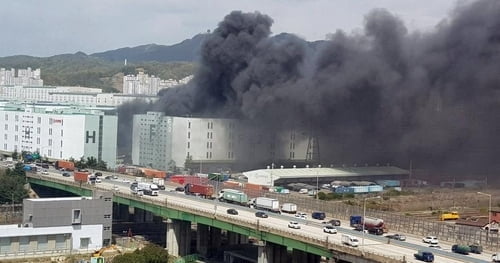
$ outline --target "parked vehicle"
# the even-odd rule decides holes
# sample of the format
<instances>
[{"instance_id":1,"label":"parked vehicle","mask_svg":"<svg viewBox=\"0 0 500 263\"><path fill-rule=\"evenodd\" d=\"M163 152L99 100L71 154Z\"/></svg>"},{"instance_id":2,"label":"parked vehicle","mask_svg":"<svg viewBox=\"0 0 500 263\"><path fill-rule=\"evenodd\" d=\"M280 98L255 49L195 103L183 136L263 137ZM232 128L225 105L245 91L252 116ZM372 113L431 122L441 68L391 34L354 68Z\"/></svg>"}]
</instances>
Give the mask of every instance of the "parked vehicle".
<instances>
[{"instance_id":1,"label":"parked vehicle","mask_svg":"<svg viewBox=\"0 0 500 263\"><path fill-rule=\"evenodd\" d=\"M192 184L186 184L184 187L184 191L186 195L195 195L200 196L204 198L212 198L214 193L214 188L212 185Z\"/></svg>"},{"instance_id":2,"label":"parked vehicle","mask_svg":"<svg viewBox=\"0 0 500 263\"><path fill-rule=\"evenodd\" d=\"M160 190L165 190L165 180L161 178L153 178L153 183L157 185Z\"/></svg>"},{"instance_id":3,"label":"parked vehicle","mask_svg":"<svg viewBox=\"0 0 500 263\"><path fill-rule=\"evenodd\" d=\"M433 262L434 260L434 256L432 252L421 250L418 251L418 252L414 254L414 257L418 260L426 262Z\"/></svg>"},{"instance_id":4,"label":"parked vehicle","mask_svg":"<svg viewBox=\"0 0 500 263\"><path fill-rule=\"evenodd\" d=\"M470 252L470 247L465 245L464 245L463 245L456 244L451 247L452 252L461 254L468 255Z\"/></svg>"},{"instance_id":5,"label":"parked vehicle","mask_svg":"<svg viewBox=\"0 0 500 263\"><path fill-rule=\"evenodd\" d=\"M459 213L454 211L455 212L445 212L440 214L439 220L443 221L448 220L456 220L460 218Z\"/></svg>"},{"instance_id":6,"label":"parked vehicle","mask_svg":"<svg viewBox=\"0 0 500 263\"><path fill-rule=\"evenodd\" d=\"M219 201L224 202L233 203L245 206L249 205L248 204L248 195L243 192L238 190L230 189L223 189L221 190L220 190L218 195Z\"/></svg>"},{"instance_id":7,"label":"parked vehicle","mask_svg":"<svg viewBox=\"0 0 500 263\"><path fill-rule=\"evenodd\" d=\"M238 211L235 209L234 209L230 208L232 209L227 209L227 214L236 215L238 215Z\"/></svg>"},{"instance_id":8,"label":"parked vehicle","mask_svg":"<svg viewBox=\"0 0 500 263\"><path fill-rule=\"evenodd\" d=\"M281 207L281 211L285 213L288 213L293 214L297 213L297 205L293 203L284 203Z\"/></svg>"},{"instance_id":9,"label":"parked vehicle","mask_svg":"<svg viewBox=\"0 0 500 263\"><path fill-rule=\"evenodd\" d=\"M264 210L277 213L280 213L280 209L279 200L271 198L263 197L258 197L250 200L249 205L250 203L250 207L257 209Z\"/></svg>"},{"instance_id":10,"label":"parked vehicle","mask_svg":"<svg viewBox=\"0 0 500 263\"><path fill-rule=\"evenodd\" d=\"M433 244L438 244L439 242L437 237L433 236L427 236L422 239L422 240L424 243Z\"/></svg>"},{"instance_id":11,"label":"parked vehicle","mask_svg":"<svg viewBox=\"0 0 500 263\"><path fill-rule=\"evenodd\" d=\"M480 244L474 243L476 244L469 245L470 249L470 252L473 253L477 254L481 254L483 250L482 246Z\"/></svg>"},{"instance_id":12,"label":"parked vehicle","mask_svg":"<svg viewBox=\"0 0 500 263\"><path fill-rule=\"evenodd\" d=\"M326 233L333 234L337 234L337 230L334 226L330 225L327 225L323 227L323 232Z\"/></svg>"},{"instance_id":13,"label":"parked vehicle","mask_svg":"<svg viewBox=\"0 0 500 263\"><path fill-rule=\"evenodd\" d=\"M299 223L295 221L291 221L288 223L288 227L291 228L296 229L300 229L301 227Z\"/></svg>"},{"instance_id":14,"label":"parked vehicle","mask_svg":"<svg viewBox=\"0 0 500 263\"><path fill-rule=\"evenodd\" d=\"M387 235L384 237L391 239L402 241L405 241L406 240L406 236L401 234L393 234L391 235Z\"/></svg>"},{"instance_id":15,"label":"parked vehicle","mask_svg":"<svg viewBox=\"0 0 500 263\"><path fill-rule=\"evenodd\" d=\"M315 211L313 212L312 213L312 218L314 219L323 220L327 217L326 216L325 212L319 211Z\"/></svg>"},{"instance_id":16,"label":"parked vehicle","mask_svg":"<svg viewBox=\"0 0 500 263\"><path fill-rule=\"evenodd\" d=\"M341 242L344 244L354 247L357 247L359 243L357 237L345 234L342 234L341 238Z\"/></svg>"},{"instance_id":17,"label":"parked vehicle","mask_svg":"<svg viewBox=\"0 0 500 263\"><path fill-rule=\"evenodd\" d=\"M268 218L268 216L265 212L259 211L255 213L256 218L257 217L264 218Z\"/></svg>"},{"instance_id":18,"label":"parked vehicle","mask_svg":"<svg viewBox=\"0 0 500 263\"><path fill-rule=\"evenodd\" d=\"M69 161L61 160L59 160L54 163L54 167L58 170L64 169L64 171L74 171L74 169L75 167L73 162ZM42 164L43 169L44 168L48 168L48 164L47 167L43 167L44 165Z\"/></svg>"}]
</instances>

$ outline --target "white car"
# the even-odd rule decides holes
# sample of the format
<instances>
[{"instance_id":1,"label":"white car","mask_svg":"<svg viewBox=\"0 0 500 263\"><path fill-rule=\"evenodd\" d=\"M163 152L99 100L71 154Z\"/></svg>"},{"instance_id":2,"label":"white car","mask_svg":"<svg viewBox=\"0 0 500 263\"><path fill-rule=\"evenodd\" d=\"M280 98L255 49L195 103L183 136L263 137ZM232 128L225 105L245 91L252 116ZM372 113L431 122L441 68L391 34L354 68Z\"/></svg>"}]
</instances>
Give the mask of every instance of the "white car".
<instances>
[{"instance_id":1,"label":"white car","mask_svg":"<svg viewBox=\"0 0 500 263\"><path fill-rule=\"evenodd\" d=\"M328 226L323 227L323 232L326 233L333 234L337 234L337 230L334 226L330 225L326 225Z\"/></svg>"},{"instance_id":2,"label":"white car","mask_svg":"<svg viewBox=\"0 0 500 263\"><path fill-rule=\"evenodd\" d=\"M96 176L95 182L97 183L101 183L102 182L101 178L97 177Z\"/></svg>"},{"instance_id":3,"label":"white car","mask_svg":"<svg viewBox=\"0 0 500 263\"><path fill-rule=\"evenodd\" d=\"M288 227L291 228L296 229L300 229L301 227L298 222L294 221L290 221L288 224Z\"/></svg>"},{"instance_id":4,"label":"white car","mask_svg":"<svg viewBox=\"0 0 500 263\"><path fill-rule=\"evenodd\" d=\"M45 175L48 175L48 171L47 170L43 170L41 173Z\"/></svg>"},{"instance_id":5,"label":"white car","mask_svg":"<svg viewBox=\"0 0 500 263\"><path fill-rule=\"evenodd\" d=\"M422 239L422 240L425 244L426 243L434 245L437 245L439 242L437 237L433 236L427 236Z\"/></svg>"},{"instance_id":6,"label":"white car","mask_svg":"<svg viewBox=\"0 0 500 263\"><path fill-rule=\"evenodd\" d=\"M307 214L302 212L297 212L295 215L296 218L305 219L307 219Z\"/></svg>"}]
</instances>

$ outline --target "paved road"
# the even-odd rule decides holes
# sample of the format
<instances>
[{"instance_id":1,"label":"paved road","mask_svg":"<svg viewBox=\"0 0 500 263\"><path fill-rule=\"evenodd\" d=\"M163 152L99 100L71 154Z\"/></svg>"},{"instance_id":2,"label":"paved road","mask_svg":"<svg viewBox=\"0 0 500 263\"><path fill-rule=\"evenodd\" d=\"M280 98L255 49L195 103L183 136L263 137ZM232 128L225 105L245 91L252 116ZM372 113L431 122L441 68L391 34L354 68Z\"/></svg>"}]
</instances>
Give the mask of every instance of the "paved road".
<instances>
[{"instance_id":1,"label":"paved road","mask_svg":"<svg viewBox=\"0 0 500 263\"><path fill-rule=\"evenodd\" d=\"M279 229L283 231L293 232L307 236L326 240L327 242L341 244L340 237L344 233L356 236L360 239L360 245L363 238L363 234L348 227L337 227L339 234L327 234L322 231L322 225L320 221L311 219L307 220L298 220L291 215L281 215L269 213L270 218L259 218L255 217L255 210L249 208L201 198L186 195L174 191L172 186L166 185L166 190L160 192L159 196L142 196L142 198L158 202L171 204L180 203L207 210L213 211L215 216L219 215L223 215L227 216L226 210L233 207L239 211L239 215L235 215L234 217L250 220L263 226ZM435 255L435 262L490 262L491 257L491 253L462 255L451 252L451 244L440 244L442 249L428 248L426 244L422 243L421 237L407 236L407 241L399 241L391 240L389 245L386 237L364 234L364 245L359 247L359 249L389 256L396 258L406 258L407 262L419 262L414 259L413 254L419 249L424 249L432 251ZM130 193L129 184L135 177L119 175L118 179L110 180L102 180L102 183L96 184L95 187L105 189L112 191L119 191L125 193ZM42 176L47 176L65 180L72 181L73 177L63 177L59 171L50 170L49 175L39 175ZM294 229L288 228L288 221L298 221L302 229ZM349 225L344 220L343 225Z\"/></svg>"}]
</instances>

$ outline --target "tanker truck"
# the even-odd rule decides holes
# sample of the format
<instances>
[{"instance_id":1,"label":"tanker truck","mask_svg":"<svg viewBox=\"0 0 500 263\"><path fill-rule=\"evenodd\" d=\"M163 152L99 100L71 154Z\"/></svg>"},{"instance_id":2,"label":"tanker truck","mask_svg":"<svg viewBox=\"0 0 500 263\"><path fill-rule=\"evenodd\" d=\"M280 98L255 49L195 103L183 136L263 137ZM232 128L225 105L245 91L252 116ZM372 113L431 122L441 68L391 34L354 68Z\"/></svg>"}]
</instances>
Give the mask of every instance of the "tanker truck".
<instances>
[{"instance_id":1,"label":"tanker truck","mask_svg":"<svg viewBox=\"0 0 500 263\"><path fill-rule=\"evenodd\" d=\"M372 217L365 217L363 220L363 217L358 215L352 215L350 218L350 224L352 228L353 226L356 230L361 231L363 230L363 225L364 223L364 228L366 232L377 234L381 234L386 233L389 231L384 223L383 219L376 218Z\"/></svg>"}]
</instances>

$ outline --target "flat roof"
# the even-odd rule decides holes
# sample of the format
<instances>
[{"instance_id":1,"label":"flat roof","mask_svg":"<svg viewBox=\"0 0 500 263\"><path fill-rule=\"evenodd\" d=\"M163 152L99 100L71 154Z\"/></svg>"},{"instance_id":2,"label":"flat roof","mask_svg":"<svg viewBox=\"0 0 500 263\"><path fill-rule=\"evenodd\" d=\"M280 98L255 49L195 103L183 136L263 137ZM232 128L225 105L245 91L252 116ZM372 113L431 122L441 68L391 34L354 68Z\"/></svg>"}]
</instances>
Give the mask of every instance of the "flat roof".
<instances>
[{"instance_id":1,"label":"flat roof","mask_svg":"<svg viewBox=\"0 0 500 263\"><path fill-rule=\"evenodd\" d=\"M358 167L336 168L295 168L273 169L262 169L244 172L242 173L246 176L260 176L264 175L271 176L276 179L281 178L290 178L313 177L352 177L365 176L388 175L409 175L409 171L393 166L377 166L373 167L369 166L370 167Z\"/></svg>"},{"instance_id":2,"label":"flat roof","mask_svg":"<svg viewBox=\"0 0 500 263\"><path fill-rule=\"evenodd\" d=\"M37 202L58 201L71 201L84 200L88 200L93 198L91 197L57 197L55 198L30 198L25 200L27 200Z\"/></svg>"}]
</instances>

